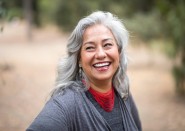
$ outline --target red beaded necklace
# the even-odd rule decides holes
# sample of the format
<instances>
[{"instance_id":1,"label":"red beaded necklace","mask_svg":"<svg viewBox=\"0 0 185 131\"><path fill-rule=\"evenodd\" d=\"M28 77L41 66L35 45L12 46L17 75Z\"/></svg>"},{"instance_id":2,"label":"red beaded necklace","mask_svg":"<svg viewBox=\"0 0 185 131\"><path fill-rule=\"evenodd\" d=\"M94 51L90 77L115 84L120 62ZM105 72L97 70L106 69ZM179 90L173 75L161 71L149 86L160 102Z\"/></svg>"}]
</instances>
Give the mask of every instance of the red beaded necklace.
<instances>
[{"instance_id":1,"label":"red beaded necklace","mask_svg":"<svg viewBox=\"0 0 185 131\"><path fill-rule=\"evenodd\" d=\"M94 98L103 109L108 112L111 112L114 106L114 99L115 95L114 92L114 88L111 88L108 92L104 93L99 92L93 89L94 88L89 88L89 92L93 95Z\"/></svg>"}]
</instances>

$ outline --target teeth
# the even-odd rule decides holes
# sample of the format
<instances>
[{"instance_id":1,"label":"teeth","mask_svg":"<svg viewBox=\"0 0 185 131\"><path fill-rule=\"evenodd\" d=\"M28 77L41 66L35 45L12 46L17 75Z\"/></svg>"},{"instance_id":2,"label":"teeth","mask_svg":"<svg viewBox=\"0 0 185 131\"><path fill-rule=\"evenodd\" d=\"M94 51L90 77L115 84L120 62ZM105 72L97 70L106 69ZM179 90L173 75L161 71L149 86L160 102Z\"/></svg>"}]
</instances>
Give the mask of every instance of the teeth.
<instances>
[{"instance_id":1,"label":"teeth","mask_svg":"<svg viewBox=\"0 0 185 131\"><path fill-rule=\"evenodd\" d=\"M108 61L107 63L99 63L94 65L95 67L99 67L108 66L109 65Z\"/></svg>"}]
</instances>

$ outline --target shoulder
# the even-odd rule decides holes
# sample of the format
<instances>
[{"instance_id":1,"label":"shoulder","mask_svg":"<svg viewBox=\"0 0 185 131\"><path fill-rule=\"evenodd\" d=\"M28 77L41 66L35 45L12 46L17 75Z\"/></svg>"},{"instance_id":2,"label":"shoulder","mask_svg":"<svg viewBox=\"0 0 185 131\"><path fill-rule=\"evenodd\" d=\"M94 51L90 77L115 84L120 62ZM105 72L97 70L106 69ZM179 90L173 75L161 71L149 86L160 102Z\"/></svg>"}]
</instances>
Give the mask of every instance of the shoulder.
<instances>
[{"instance_id":1,"label":"shoulder","mask_svg":"<svg viewBox=\"0 0 185 131\"><path fill-rule=\"evenodd\" d=\"M36 130L47 130L45 131L53 130L57 130L55 131L62 130L68 130L68 129L70 126L71 121L74 121L74 119L76 111L76 106L78 106L79 105L75 102L80 99L81 99L80 96L81 93L83 93L80 89L80 91L69 88L66 88L63 93L60 93L51 97L45 105L42 110L38 115L33 122L29 127L27 130L27 131Z\"/></svg>"},{"instance_id":2,"label":"shoulder","mask_svg":"<svg viewBox=\"0 0 185 131\"><path fill-rule=\"evenodd\" d=\"M66 87L62 92L55 95L51 98L51 101L55 102L59 104L59 106L61 105L66 107L70 106L69 107L73 106L71 107L75 106L76 101L82 98L80 97L82 96L81 94L85 92L82 88L81 90L79 87L68 86L70 87Z\"/></svg>"}]
</instances>

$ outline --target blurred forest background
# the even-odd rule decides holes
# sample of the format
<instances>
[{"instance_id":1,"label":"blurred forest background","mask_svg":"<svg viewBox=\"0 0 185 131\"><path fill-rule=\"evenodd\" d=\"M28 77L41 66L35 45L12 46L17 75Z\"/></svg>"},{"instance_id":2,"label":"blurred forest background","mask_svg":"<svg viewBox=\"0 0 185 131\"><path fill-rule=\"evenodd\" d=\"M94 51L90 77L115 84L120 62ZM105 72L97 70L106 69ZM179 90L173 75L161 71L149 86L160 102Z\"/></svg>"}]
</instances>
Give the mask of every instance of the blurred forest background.
<instances>
[{"instance_id":1,"label":"blurred forest background","mask_svg":"<svg viewBox=\"0 0 185 131\"><path fill-rule=\"evenodd\" d=\"M67 38L72 30L80 19L94 11L98 10L109 11L121 18L130 34L130 42L132 45L128 47L130 56L134 58L130 65L128 72L130 76L132 89L139 109L144 131L162 131L166 130L173 131L180 131L185 129L185 104L184 100L185 94L185 25L185 0L50 0L0 0L0 99L0 130L24 130L31 122L42 108L44 104L44 100L54 84L54 80L56 76L56 67L59 57L65 55L65 46L67 42Z\"/></svg>"}]
</instances>

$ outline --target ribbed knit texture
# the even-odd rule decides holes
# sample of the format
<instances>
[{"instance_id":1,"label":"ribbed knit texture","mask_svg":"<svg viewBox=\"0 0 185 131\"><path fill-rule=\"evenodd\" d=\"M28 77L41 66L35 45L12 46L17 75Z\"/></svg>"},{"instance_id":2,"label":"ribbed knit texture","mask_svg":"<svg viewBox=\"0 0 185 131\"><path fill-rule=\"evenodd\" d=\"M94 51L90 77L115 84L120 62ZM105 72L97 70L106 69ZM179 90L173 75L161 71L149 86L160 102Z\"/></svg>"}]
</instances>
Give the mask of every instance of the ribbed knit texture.
<instances>
[{"instance_id":1,"label":"ribbed knit texture","mask_svg":"<svg viewBox=\"0 0 185 131\"><path fill-rule=\"evenodd\" d=\"M97 91L92 88L90 88L89 91L93 96L94 98L98 103L101 107L102 108L106 111L108 112L112 111L112 110L114 106L114 96L115 98L114 93L114 89L112 88L107 92L106 93L102 93Z\"/></svg>"},{"instance_id":2,"label":"ribbed knit texture","mask_svg":"<svg viewBox=\"0 0 185 131\"><path fill-rule=\"evenodd\" d=\"M98 111L106 121L110 127L111 129L111 131L124 131L124 127L123 120L121 113L121 107L120 109L119 99L116 93L115 91L115 93L114 106L111 112L108 112L101 108L100 106L96 101L93 96L88 90L86 93L86 94L88 98L92 103Z\"/></svg>"}]
</instances>

